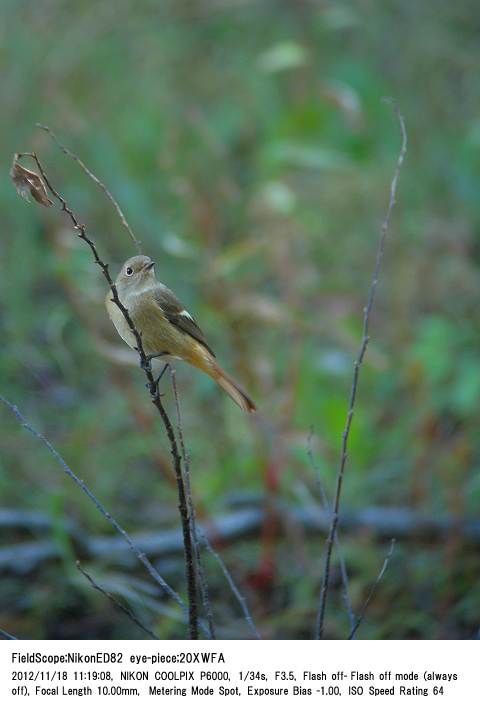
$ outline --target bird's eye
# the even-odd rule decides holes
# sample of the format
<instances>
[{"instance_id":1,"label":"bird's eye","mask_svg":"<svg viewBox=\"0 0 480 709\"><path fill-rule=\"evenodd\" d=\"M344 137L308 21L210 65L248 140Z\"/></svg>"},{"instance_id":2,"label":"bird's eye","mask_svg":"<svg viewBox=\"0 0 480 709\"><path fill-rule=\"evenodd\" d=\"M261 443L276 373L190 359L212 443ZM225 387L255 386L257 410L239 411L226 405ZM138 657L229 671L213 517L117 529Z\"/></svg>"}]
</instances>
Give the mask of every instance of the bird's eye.
<instances>
[{"instance_id":1,"label":"bird's eye","mask_svg":"<svg viewBox=\"0 0 480 709\"><path fill-rule=\"evenodd\" d=\"M133 273L133 269L131 267L127 267L126 271L126 275L129 276L131 276Z\"/></svg>"}]
</instances>

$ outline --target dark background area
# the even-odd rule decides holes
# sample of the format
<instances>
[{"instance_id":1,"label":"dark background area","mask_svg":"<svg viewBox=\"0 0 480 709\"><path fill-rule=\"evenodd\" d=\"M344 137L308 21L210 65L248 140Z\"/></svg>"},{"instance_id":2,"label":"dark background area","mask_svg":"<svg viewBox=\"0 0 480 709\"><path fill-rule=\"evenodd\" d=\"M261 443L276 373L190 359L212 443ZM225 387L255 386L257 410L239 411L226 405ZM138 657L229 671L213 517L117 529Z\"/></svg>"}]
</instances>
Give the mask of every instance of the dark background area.
<instances>
[{"instance_id":1,"label":"dark background area","mask_svg":"<svg viewBox=\"0 0 480 709\"><path fill-rule=\"evenodd\" d=\"M176 493L165 434L149 400L140 369L120 361L126 352L104 311L105 284L85 245L76 238L63 214L20 201L7 176L14 151L38 150L52 180L85 222L114 273L135 250L104 194L34 126L46 122L103 180L121 204L145 251L157 262L157 277L174 289L200 323L220 359L258 402L259 417L249 419L205 376L179 363L177 369L196 511L246 598L261 635L268 638L311 638L318 600L325 535L301 524L302 512L320 505L316 475L307 455L309 428L318 472L331 498L365 301L400 138L394 114L380 98L393 95L405 116L410 144L387 248L350 441L342 510L355 519L340 536L357 613L383 563L392 535L399 541L358 636L366 638L473 638L480 627L479 533L462 527L463 520L477 520L480 498L479 456L480 148L480 10L476 2L370 0L329 2L221 0L37 2L2 0L0 14L1 184L1 391L44 433L128 531L155 533L178 526ZM82 540L111 534L111 528L36 439L23 430L7 408L0 407L0 626L24 638L137 638L143 634L88 584L74 566L79 557L95 579L130 607L161 637L185 637L178 608L162 596L128 550L116 557L87 555ZM213 557L204 557L219 637L250 637L249 628ZM345 638L348 625L335 563L326 626L327 638ZM184 594L183 557L177 552L151 555L168 582ZM215 520L245 510L258 515L258 524L227 539L216 531ZM25 544L54 545L49 557L29 562ZM173 414L171 391L166 381L164 403ZM420 514L437 523L437 530L418 521ZM20 511L42 514L41 519L21 518ZM363 513L379 508L369 523Z\"/></svg>"}]
</instances>

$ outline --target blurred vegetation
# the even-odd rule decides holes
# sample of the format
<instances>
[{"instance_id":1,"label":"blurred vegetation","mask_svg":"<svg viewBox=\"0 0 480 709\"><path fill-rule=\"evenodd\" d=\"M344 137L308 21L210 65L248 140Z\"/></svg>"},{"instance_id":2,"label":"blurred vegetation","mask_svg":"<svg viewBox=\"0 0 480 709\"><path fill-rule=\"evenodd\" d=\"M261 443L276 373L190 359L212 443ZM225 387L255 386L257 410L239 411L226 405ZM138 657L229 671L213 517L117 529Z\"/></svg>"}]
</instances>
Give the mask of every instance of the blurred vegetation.
<instances>
[{"instance_id":1,"label":"blurred vegetation","mask_svg":"<svg viewBox=\"0 0 480 709\"><path fill-rule=\"evenodd\" d=\"M263 637L312 637L319 588L324 537L306 534L290 522L288 510L317 502L315 475L307 456L308 431L314 425L314 454L328 494L332 493L354 359L360 339L361 318L399 140L397 125L381 96L395 96L405 116L410 142L381 279L351 438L342 508L405 507L434 517L477 518L480 500L478 409L480 386L478 307L480 300L480 159L479 6L472 0L417 2L410 0L230 0L94 0L3 0L0 9L0 96L2 107L0 205L3 223L1 246L1 391L21 408L130 532L175 527L179 522L166 438L146 395L141 371L115 362L109 345L123 351L103 308L105 282L60 212L22 203L6 177L14 151L38 150L53 180L88 226L114 272L134 249L105 196L34 125L48 123L112 190L148 254L157 261L157 277L172 287L196 316L219 357L256 398L262 417L254 423L203 375L182 365L177 367L198 517L205 523L237 506L265 505L270 512L261 534L217 546L248 601ZM1 546L47 538L58 546L58 559L24 571L3 569L0 584L0 625L15 635L34 638L141 637L140 631L86 584L73 563L80 553L66 529L67 519L87 536L110 534L108 525L41 446L1 408L0 507L44 512L51 521L51 530L1 528ZM440 539L401 538L358 636L368 638L470 638L480 628L479 550L454 527ZM184 637L176 609L160 597L126 550L124 560L84 562L97 581L126 601L160 637ZM367 526L342 536L354 608L359 610L385 558L388 542ZM249 637L249 630L213 559L205 558L213 606L222 637ZM337 575L327 614L327 637L345 637L348 626ZM184 593L182 558L178 554L157 560L159 568L174 588ZM174 411L168 385L164 403Z\"/></svg>"}]
</instances>

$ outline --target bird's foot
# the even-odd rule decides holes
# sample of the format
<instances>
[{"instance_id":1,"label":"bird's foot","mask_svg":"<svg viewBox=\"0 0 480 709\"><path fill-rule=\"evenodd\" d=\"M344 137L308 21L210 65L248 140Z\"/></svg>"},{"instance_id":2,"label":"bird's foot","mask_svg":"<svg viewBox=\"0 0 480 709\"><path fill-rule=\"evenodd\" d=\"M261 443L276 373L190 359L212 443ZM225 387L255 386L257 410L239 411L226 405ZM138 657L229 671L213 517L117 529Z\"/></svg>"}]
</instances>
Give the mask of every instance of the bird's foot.
<instances>
[{"instance_id":1,"label":"bird's foot","mask_svg":"<svg viewBox=\"0 0 480 709\"><path fill-rule=\"evenodd\" d=\"M150 381L146 383L146 386L149 390L152 396L160 396L161 398L165 394L158 391L159 383L163 376L169 365L167 362L162 369L159 375L154 381Z\"/></svg>"},{"instance_id":2,"label":"bird's foot","mask_svg":"<svg viewBox=\"0 0 480 709\"><path fill-rule=\"evenodd\" d=\"M157 352L159 353L155 353L148 355L147 355L143 358L142 359L141 365L142 369L147 372L151 372L152 371L151 364L152 360L158 358L168 355L168 353L166 352Z\"/></svg>"}]
</instances>

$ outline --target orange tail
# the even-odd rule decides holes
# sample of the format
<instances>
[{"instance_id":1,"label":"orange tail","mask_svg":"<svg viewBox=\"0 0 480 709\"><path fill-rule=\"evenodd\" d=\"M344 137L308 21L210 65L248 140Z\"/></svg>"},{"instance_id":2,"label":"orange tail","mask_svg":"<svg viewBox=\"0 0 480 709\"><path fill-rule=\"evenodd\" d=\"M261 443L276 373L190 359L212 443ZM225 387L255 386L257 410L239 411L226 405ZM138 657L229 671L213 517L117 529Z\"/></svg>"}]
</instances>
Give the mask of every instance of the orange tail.
<instances>
[{"instance_id":1,"label":"orange tail","mask_svg":"<svg viewBox=\"0 0 480 709\"><path fill-rule=\"evenodd\" d=\"M241 409L246 412L251 413L256 411L256 407L254 403L250 398L222 368L215 362L211 374L212 377Z\"/></svg>"},{"instance_id":2,"label":"orange tail","mask_svg":"<svg viewBox=\"0 0 480 709\"><path fill-rule=\"evenodd\" d=\"M217 383L244 412L252 413L256 411L256 407L253 401L218 363L215 357L201 344L195 342L195 349L191 352L189 357L185 357L186 361L204 372L214 379Z\"/></svg>"}]
</instances>

